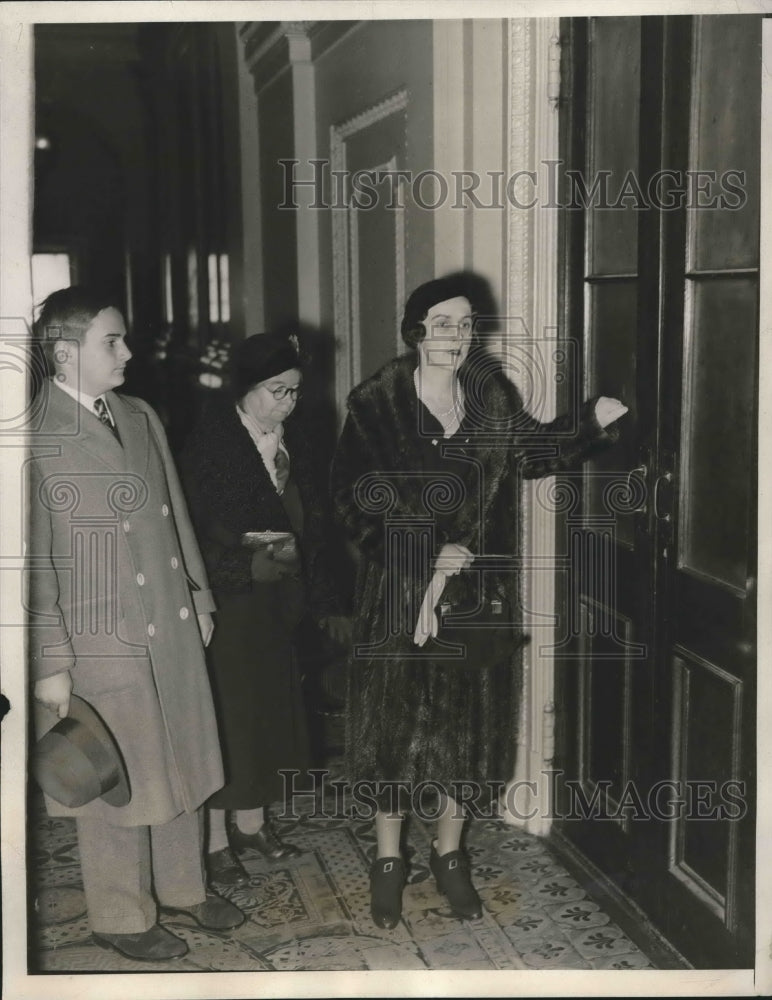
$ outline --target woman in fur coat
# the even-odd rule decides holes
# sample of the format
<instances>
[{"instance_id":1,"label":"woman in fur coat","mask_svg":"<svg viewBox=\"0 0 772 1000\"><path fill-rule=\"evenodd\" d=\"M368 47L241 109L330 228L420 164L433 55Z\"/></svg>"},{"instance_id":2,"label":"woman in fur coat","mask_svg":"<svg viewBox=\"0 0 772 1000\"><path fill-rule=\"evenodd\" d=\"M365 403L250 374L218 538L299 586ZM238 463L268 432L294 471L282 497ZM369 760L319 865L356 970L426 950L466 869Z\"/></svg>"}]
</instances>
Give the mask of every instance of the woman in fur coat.
<instances>
[{"instance_id":1,"label":"woman in fur coat","mask_svg":"<svg viewBox=\"0 0 772 1000\"><path fill-rule=\"evenodd\" d=\"M584 404L577 433L571 433L572 414L542 425L527 414L514 386L474 334L474 297L467 279L455 276L430 281L413 291L405 306L401 335L412 351L393 360L352 391L332 470L334 510L361 556L355 593L354 644L348 678L347 751L350 778L375 790L377 857L371 869L371 912L376 925L393 928L400 918L405 869L400 853L401 821L406 807L423 784L440 792L437 831L430 858L432 872L456 915L470 920L481 916L481 902L470 880L468 862L459 845L465 816L454 797L463 783L506 782L514 774L515 722L519 715L520 679L515 652L524 639L518 623L518 578L502 557L517 555L520 480L551 474L576 464L617 438L616 430L604 429L627 410L619 401L603 397Z\"/></svg>"},{"instance_id":2,"label":"woman in fur coat","mask_svg":"<svg viewBox=\"0 0 772 1000\"><path fill-rule=\"evenodd\" d=\"M325 531L330 521L323 518L326 473L315 474L315 459L303 430L291 419L303 378L295 339L272 333L248 337L235 349L231 370L231 393L212 400L188 439L181 460L183 482L217 605L217 626L210 650L210 670L222 745L226 784L208 802L209 834L207 865L211 879L221 884L244 885L248 876L233 850L255 849L275 861L299 854L297 847L281 840L267 818L267 805L283 797L282 769L308 768L308 739L295 644L296 631L309 605L337 639L343 622L336 614L336 597L324 564Z\"/></svg>"}]
</instances>

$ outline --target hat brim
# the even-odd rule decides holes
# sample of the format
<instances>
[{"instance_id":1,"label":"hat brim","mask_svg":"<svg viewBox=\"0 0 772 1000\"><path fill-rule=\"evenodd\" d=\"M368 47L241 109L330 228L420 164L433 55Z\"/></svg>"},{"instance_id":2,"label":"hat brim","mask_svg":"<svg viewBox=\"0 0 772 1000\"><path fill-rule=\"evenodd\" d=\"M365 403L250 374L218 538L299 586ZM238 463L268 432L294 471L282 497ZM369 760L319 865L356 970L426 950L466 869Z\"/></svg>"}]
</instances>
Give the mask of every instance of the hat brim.
<instances>
[{"instance_id":1,"label":"hat brim","mask_svg":"<svg viewBox=\"0 0 772 1000\"><path fill-rule=\"evenodd\" d=\"M109 729L94 708L82 698L72 693L70 700L68 718L81 724L88 730L90 735L97 740L111 761L115 782L99 795L94 795L109 805L119 807L127 805L131 799L131 790L126 766L117 743ZM36 721L39 742L42 737L60 721L56 713L39 703L35 703Z\"/></svg>"}]
</instances>

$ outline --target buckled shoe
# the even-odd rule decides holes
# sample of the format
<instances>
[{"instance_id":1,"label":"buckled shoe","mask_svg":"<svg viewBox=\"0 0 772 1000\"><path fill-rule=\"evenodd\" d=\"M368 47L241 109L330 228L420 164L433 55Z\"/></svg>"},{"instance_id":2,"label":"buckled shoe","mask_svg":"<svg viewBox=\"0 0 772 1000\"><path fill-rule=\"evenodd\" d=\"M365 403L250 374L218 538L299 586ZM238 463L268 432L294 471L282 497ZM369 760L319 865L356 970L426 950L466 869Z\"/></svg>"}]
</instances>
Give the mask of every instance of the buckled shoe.
<instances>
[{"instance_id":1,"label":"buckled shoe","mask_svg":"<svg viewBox=\"0 0 772 1000\"><path fill-rule=\"evenodd\" d=\"M402 892L406 879L405 865L401 857L386 857L377 859L370 868L371 912L372 918L376 926L387 929L395 927L401 918L402 908Z\"/></svg>"},{"instance_id":2,"label":"buckled shoe","mask_svg":"<svg viewBox=\"0 0 772 1000\"><path fill-rule=\"evenodd\" d=\"M435 878L439 891L446 896L454 915L461 919L472 920L479 919L482 915L482 905L479 896L471 883L469 860L461 850L452 851L440 856L432 844L430 856L430 868Z\"/></svg>"}]
</instances>

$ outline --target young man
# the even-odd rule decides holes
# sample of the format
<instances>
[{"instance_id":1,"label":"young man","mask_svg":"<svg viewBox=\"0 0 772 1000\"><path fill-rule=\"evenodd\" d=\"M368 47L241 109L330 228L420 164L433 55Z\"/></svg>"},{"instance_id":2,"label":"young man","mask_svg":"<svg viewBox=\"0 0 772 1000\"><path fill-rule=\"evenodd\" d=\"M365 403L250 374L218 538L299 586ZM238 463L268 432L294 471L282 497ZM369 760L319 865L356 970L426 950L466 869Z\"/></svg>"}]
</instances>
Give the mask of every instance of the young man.
<instances>
[{"instance_id":1,"label":"young man","mask_svg":"<svg viewBox=\"0 0 772 1000\"><path fill-rule=\"evenodd\" d=\"M187 953L187 944L158 923L153 887L162 911L186 916L204 928L221 931L238 926L245 917L233 904L206 890L202 862L201 807L223 781L221 755L203 649L211 637L213 601L163 429L154 411L140 399L116 394L130 356L122 314L109 301L84 288L72 287L49 295L36 326L36 337L54 371L45 382L34 406L29 477L31 519L29 541L30 667L34 698L48 709L51 725L67 715L71 692L89 702L112 732L126 765L132 798L125 806L113 807L100 798L73 810L46 798L49 815L75 815L89 919L96 942L133 959L164 961Z\"/></svg>"}]
</instances>

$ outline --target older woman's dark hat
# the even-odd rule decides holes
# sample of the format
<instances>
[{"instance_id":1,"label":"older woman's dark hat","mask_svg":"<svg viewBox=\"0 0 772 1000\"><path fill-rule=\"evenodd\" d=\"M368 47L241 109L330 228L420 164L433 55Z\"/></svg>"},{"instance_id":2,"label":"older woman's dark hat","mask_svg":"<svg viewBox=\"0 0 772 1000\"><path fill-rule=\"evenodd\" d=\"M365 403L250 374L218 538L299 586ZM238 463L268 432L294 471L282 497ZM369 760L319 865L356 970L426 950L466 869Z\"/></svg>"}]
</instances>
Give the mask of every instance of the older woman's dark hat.
<instances>
[{"instance_id":1,"label":"older woman's dark hat","mask_svg":"<svg viewBox=\"0 0 772 1000\"><path fill-rule=\"evenodd\" d=\"M252 335L239 343L233 353L230 368L231 388L237 399L241 399L256 385L288 370L302 367L297 338L283 334L269 332Z\"/></svg>"},{"instance_id":2,"label":"older woman's dark hat","mask_svg":"<svg viewBox=\"0 0 772 1000\"><path fill-rule=\"evenodd\" d=\"M43 733L32 749L30 757L30 771L43 791L56 801L70 808L80 807L98 798L113 806L125 806L131 798L128 775L119 749L112 734L94 708L80 697L72 694L67 717L58 721L54 712L39 702L35 702L36 730Z\"/></svg>"},{"instance_id":3,"label":"older woman's dark hat","mask_svg":"<svg viewBox=\"0 0 772 1000\"><path fill-rule=\"evenodd\" d=\"M474 300L472 296L472 283L465 275L461 274L433 279L419 286L411 293L406 302L401 327L401 336L408 346L414 348L426 335L424 321L430 308L438 303L457 297L466 297L474 307Z\"/></svg>"}]
</instances>

